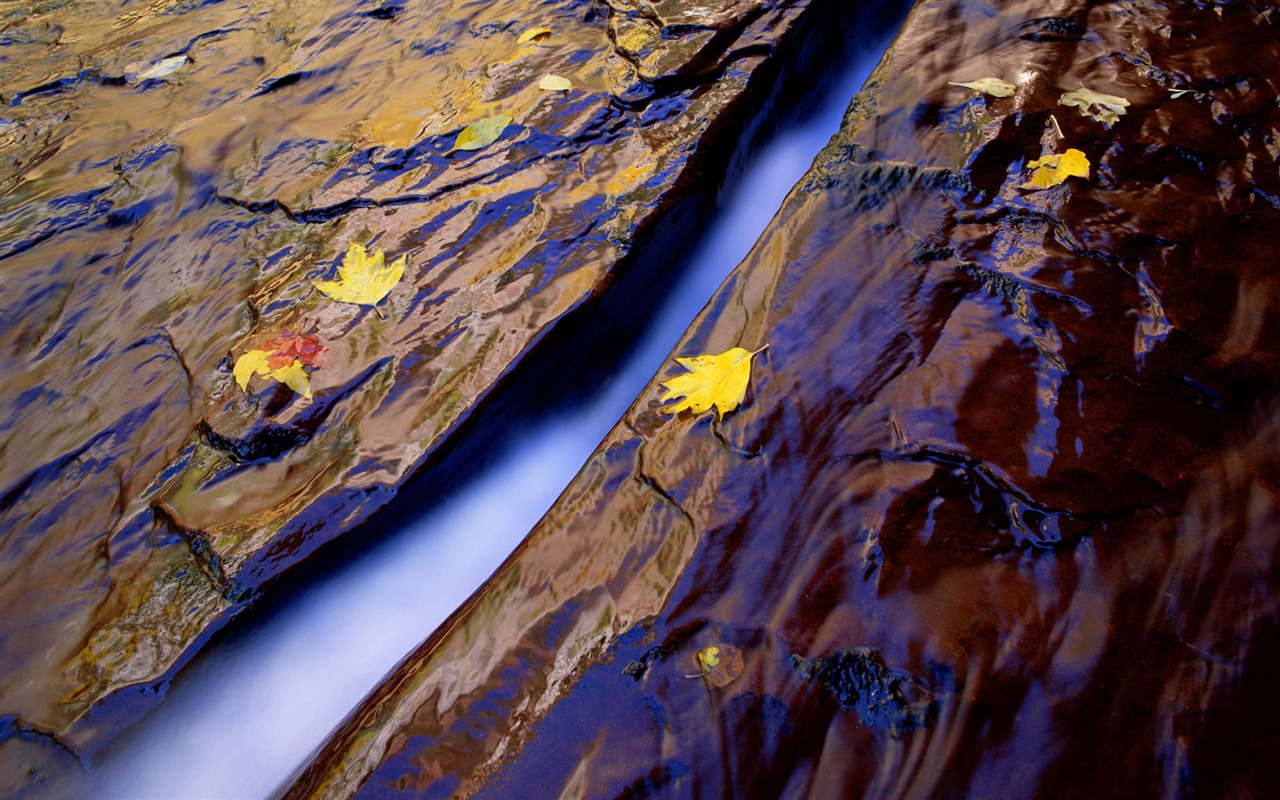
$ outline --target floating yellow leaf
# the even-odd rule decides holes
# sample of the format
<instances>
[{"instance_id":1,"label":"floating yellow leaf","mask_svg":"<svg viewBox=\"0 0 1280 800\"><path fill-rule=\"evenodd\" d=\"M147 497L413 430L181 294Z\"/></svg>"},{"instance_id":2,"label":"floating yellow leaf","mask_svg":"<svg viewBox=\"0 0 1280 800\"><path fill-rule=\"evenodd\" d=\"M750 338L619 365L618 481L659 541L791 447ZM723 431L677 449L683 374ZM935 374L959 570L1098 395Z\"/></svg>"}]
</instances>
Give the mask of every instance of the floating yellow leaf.
<instances>
[{"instance_id":1,"label":"floating yellow leaf","mask_svg":"<svg viewBox=\"0 0 1280 800\"><path fill-rule=\"evenodd\" d=\"M468 126L461 131L449 153L460 150L465 151L472 151L484 148L496 141L505 129L513 120L512 116L498 115L485 118Z\"/></svg>"},{"instance_id":2,"label":"floating yellow leaf","mask_svg":"<svg viewBox=\"0 0 1280 800\"><path fill-rule=\"evenodd\" d=\"M250 378L254 375L267 375L270 371L268 364L268 354L260 350L252 350L245 353L238 358L233 369L233 374L237 383L242 389L247 391L247 385Z\"/></svg>"},{"instance_id":3,"label":"floating yellow leaf","mask_svg":"<svg viewBox=\"0 0 1280 800\"><path fill-rule=\"evenodd\" d=\"M1072 148L1063 153L1043 157L1029 163L1028 167L1035 169L1030 180L1020 186L1025 189L1043 189L1061 184L1071 176L1088 178L1090 173L1090 164L1086 156L1079 150Z\"/></svg>"},{"instance_id":4,"label":"floating yellow leaf","mask_svg":"<svg viewBox=\"0 0 1280 800\"><path fill-rule=\"evenodd\" d=\"M241 389L247 392L249 379L255 375L269 378L284 383L296 392L302 394L309 400L312 396L309 379L301 361L295 359L291 365L272 369L269 363L273 353L262 350L250 350L239 357L233 368L234 377Z\"/></svg>"},{"instance_id":5,"label":"floating yellow leaf","mask_svg":"<svg viewBox=\"0 0 1280 800\"><path fill-rule=\"evenodd\" d=\"M548 74L541 79L539 86L540 89L551 91L564 91L570 89L572 85L569 79L555 74Z\"/></svg>"},{"instance_id":6,"label":"floating yellow leaf","mask_svg":"<svg viewBox=\"0 0 1280 800\"><path fill-rule=\"evenodd\" d=\"M978 91L996 97L1007 97L1013 95L1017 89L1015 85L1001 79L993 77L988 77L969 82L948 82L948 84Z\"/></svg>"},{"instance_id":7,"label":"floating yellow leaf","mask_svg":"<svg viewBox=\"0 0 1280 800\"><path fill-rule=\"evenodd\" d=\"M715 686L722 687L731 682L742 673L744 666L743 656L739 648L726 644L712 644L704 647L696 653L696 659L700 673Z\"/></svg>"},{"instance_id":8,"label":"floating yellow leaf","mask_svg":"<svg viewBox=\"0 0 1280 800\"><path fill-rule=\"evenodd\" d=\"M685 409L701 413L715 406L719 418L734 410L744 399L750 376L752 357L765 348L753 352L740 348L733 348L719 355L702 355L674 360L691 371L686 374L678 375L661 384L668 390L660 399L665 403L679 397L684 399L659 407L663 413L676 414Z\"/></svg>"},{"instance_id":9,"label":"floating yellow leaf","mask_svg":"<svg viewBox=\"0 0 1280 800\"><path fill-rule=\"evenodd\" d=\"M536 42L551 35L553 31L549 28L543 27L536 27L524 31L517 39L517 43L523 43L532 41Z\"/></svg>"},{"instance_id":10,"label":"floating yellow leaf","mask_svg":"<svg viewBox=\"0 0 1280 800\"><path fill-rule=\"evenodd\" d=\"M1125 114L1130 101L1122 97L1100 93L1082 87L1078 90L1064 94L1059 100L1059 104L1071 107L1077 107L1083 115L1104 123L1108 128L1116 122L1119 116Z\"/></svg>"},{"instance_id":11,"label":"floating yellow leaf","mask_svg":"<svg viewBox=\"0 0 1280 800\"><path fill-rule=\"evenodd\" d=\"M312 281L316 288L333 299L343 302L374 305L381 301L401 279L407 265L407 256L402 256L386 267L384 252L377 249L371 258L362 245L351 243L342 265L338 269L339 281Z\"/></svg>"},{"instance_id":12,"label":"floating yellow leaf","mask_svg":"<svg viewBox=\"0 0 1280 800\"><path fill-rule=\"evenodd\" d=\"M296 392L308 399L312 397L308 376L304 370L301 361L295 360L291 365L270 371L269 376L285 384Z\"/></svg>"}]
</instances>

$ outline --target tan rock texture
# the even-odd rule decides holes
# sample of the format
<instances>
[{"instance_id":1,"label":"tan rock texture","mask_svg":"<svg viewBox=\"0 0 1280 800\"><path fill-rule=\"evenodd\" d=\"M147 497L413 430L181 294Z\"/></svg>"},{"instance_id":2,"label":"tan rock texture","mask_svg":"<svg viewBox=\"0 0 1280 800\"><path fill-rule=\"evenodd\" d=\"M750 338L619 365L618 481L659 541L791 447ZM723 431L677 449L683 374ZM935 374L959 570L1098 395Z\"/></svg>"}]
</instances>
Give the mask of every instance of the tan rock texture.
<instances>
[{"instance_id":1,"label":"tan rock texture","mask_svg":"<svg viewBox=\"0 0 1280 800\"><path fill-rule=\"evenodd\" d=\"M672 355L761 348L745 406L724 418L661 415L659 374L538 527L483 590L399 667L281 792L281 798L490 797L1030 798L1262 797L1277 784L1280 635L1280 201L1280 16L1267 4L922 0L828 146L750 255L714 298ZM1086 154L1092 174L1043 191L1022 190L1030 161L1072 147ZM1129 100L1111 128L1058 101L1081 86ZM696 655L712 643L741 652L741 673L704 678ZM1018 88L1003 100L948 85L999 76Z\"/></svg>"}]
</instances>

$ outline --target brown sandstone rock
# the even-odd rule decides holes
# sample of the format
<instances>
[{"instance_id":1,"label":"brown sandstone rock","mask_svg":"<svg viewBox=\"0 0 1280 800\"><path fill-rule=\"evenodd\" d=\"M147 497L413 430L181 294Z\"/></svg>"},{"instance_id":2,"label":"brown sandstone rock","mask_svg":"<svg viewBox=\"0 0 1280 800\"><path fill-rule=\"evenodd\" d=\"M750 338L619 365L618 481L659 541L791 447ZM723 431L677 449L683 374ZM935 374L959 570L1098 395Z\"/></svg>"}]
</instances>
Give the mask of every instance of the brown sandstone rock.
<instances>
[{"instance_id":1,"label":"brown sandstone rock","mask_svg":"<svg viewBox=\"0 0 1280 800\"><path fill-rule=\"evenodd\" d=\"M1274 10L1243 4L921 1L833 140L757 246L682 340L677 356L763 346L745 407L727 417L666 418L656 410L659 375L538 527L491 581L392 675L281 793L283 798L410 797L1260 797L1277 784L1280 546L1280 147L1280 30ZM1029 161L1070 146L1087 154L1093 174L1044 191L1021 190ZM1057 102L1081 84L1132 102L1111 129ZM722 686L698 677L697 652L715 642L741 651L744 671ZM947 84L992 75L1017 84L1016 95L998 100Z\"/></svg>"},{"instance_id":2,"label":"brown sandstone rock","mask_svg":"<svg viewBox=\"0 0 1280 800\"><path fill-rule=\"evenodd\" d=\"M0 397L0 705L11 754L33 742L84 755L154 704L163 684L254 592L330 540L364 523L442 448L549 335L585 312L622 273L645 238L666 242L657 226L695 192L711 193L780 73L773 55L794 57L810 2L561 2L111 3L88 0L6 10L0 217L0 264L5 280ZM315 334L331 349L307 401L276 384L238 389L229 370L237 355L285 329ZM409 272L377 311L324 299L310 281L330 277L351 240L409 257ZM449 152L461 128L496 113L515 118L498 142L478 152ZM544 92L536 84L549 71L571 79L569 92ZM541 41L519 42L522 31L551 28ZM26 755L5 760L25 780Z\"/></svg>"}]
</instances>

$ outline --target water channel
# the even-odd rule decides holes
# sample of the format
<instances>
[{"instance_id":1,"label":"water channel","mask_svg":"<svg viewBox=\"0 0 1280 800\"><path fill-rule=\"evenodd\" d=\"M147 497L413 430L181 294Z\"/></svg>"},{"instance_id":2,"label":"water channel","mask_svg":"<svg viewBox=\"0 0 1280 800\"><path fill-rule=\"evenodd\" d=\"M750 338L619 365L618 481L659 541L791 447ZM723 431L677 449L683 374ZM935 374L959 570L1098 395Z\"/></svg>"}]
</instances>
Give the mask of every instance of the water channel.
<instances>
[{"instance_id":1,"label":"water channel","mask_svg":"<svg viewBox=\"0 0 1280 800\"><path fill-rule=\"evenodd\" d=\"M779 132L724 189L717 223L708 230L637 348L599 395L571 413L541 419L519 434L520 446L501 455L454 495L344 566L293 592L287 605L237 623L234 631L215 640L173 683L163 704L93 763L94 798L125 800L197 798L261 798L270 794L385 673L438 625L486 579L543 514L653 374L661 368L674 343L720 283L742 259L816 153L838 127L843 112L887 45L892 31L881 31L852 50L853 59L822 90L816 108L779 123Z\"/></svg>"}]
</instances>

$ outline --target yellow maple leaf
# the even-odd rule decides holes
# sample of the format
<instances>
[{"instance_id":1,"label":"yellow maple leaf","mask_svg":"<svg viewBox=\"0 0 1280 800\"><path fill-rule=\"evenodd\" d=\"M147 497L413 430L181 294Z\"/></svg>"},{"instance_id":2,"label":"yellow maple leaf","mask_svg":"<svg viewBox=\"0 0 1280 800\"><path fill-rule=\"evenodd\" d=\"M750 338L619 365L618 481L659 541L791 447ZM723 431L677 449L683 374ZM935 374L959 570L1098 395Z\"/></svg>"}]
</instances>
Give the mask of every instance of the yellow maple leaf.
<instances>
[{"instance_id":1,"label":"yellow maple leaf","mask_svg":"<svg viewBox=\"0 0 1280 800\"><path fill-rule=\"evenodd\" d=\"M1030 181L1021 184L1020 189L1045 189L1061 184L1071 176L1088 178L1090 173L1090 163L1085 155L1077 149L1071 148L1062 153L1043 157L1029 163L1028 167L1034 169Z\"/></svg>"},{"instance_id":2,"label":"yellow maple leaf","mask_svg":"<svg viewBox=\"0 0 1280 800\"><path fill-rule=\"evenodd\" d=\"M755 351L734 348L717 355L704 355L674 359L691 372L671 378L661 385L668 390L660 399L663 403L680 398L684 398L659 408L663 413L676 414L687 408L699 414L715 406L719 418L732 411L743 401L750 378L752 357L766 348Z\"/></svg>"},{"instance_id":3,"label":"yellow maple leaf","mask_svg":"<svg viewBox=\"0 0 1280 800\"><path fill-rule=\"evenodd\" d=\"M301 361L295 359L291 365L272 369L269 364L271 352L257 349L248 351L238 358L233 368L233 374L237 383L241 389L247 392L249 379L255 375L269 378L284 383L296 392L309 399L312 397L309 379Z\"/></svg>"},{"instance_id":4,"label":"yellow maple leaf","mask_svg":"<svg viewBox=\"0 0 1280 800\"><path fill-rule=\"evenodd\" d=\"M377 249L371 257L362 245L351 243L342 265L338 269L339 281L312 281L313 285L323 293L338 301L358 304L377 305L401 279L407 265L407 256L402 256L386 267L384 252Z\"/></svg>"}]
</instances>

